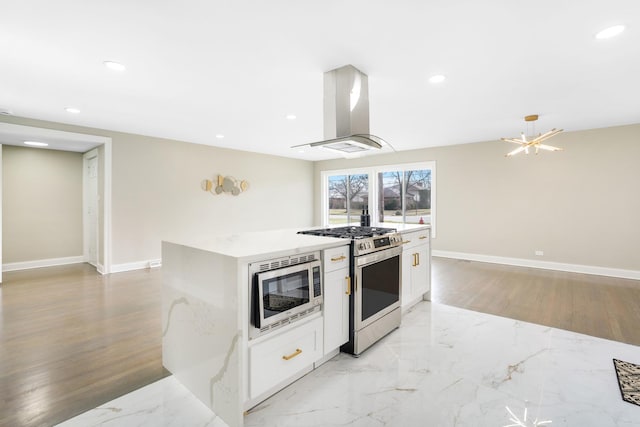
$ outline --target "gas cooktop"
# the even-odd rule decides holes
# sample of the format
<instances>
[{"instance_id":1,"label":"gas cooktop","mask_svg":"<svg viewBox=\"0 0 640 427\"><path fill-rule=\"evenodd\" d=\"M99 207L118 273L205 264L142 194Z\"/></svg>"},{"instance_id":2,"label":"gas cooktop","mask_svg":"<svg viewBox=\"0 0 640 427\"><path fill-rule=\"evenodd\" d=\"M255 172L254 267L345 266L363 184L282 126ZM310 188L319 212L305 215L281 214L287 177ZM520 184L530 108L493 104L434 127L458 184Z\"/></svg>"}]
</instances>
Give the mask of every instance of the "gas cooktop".
<instances>
[{"instance_id":1,"label":"gas cooktop","mask_svg":"<svg viewBox=\"0 0 640 427\"><path fill-rule=\"evenodd\" d=\"M343 226L345 227L326 228L301 231L297 234L306 234L310 235L332 237L354 239L360 239L383 235L396 232L396 229L391 228L356 226Z\"/></svg>"}]
</instances>

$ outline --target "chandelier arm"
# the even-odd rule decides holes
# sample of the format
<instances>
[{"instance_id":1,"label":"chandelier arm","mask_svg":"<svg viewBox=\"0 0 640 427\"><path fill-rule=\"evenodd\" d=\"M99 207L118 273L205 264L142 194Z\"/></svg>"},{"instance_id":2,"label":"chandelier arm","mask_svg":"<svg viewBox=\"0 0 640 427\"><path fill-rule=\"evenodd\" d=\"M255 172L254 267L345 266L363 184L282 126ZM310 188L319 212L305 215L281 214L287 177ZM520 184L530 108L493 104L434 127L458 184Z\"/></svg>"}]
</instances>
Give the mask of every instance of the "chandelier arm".
<instances>
[{"instance_id":1,"label":"chandelier arm","mask_svg":"<svg viewBox=\"0 0 640 427\"><path fill-rule=\"evenodd\" d=\"M524 150L526 146L522 145L509 153L505 155L505 157L509 157L514 155Z\"/></svg>"},{"instance_id":2,"label":"chandelier arm","mask_svg":"<svg viewBox=\"0 0 640 427\"><path fill-rule=\"evenodd\" d=\"M556 130L558 129L552 129L552 130L546 133L535 139L536 142L539 143L548 139L554 136L563 131L562 129Z\"/></svg>"},{"instance_id":3,"label":"chandelier arm","mask_svg":"<svg viewBox=\"0 0 640 427\"><path fill-rule=\"evenodd\" d=\"M527 144L521 140L513 138L501 138L501 140L506 142L510 142L522 145Z\"/></svg>"},{"instance_id":4,"label":"chandelier arm","mask_svg":"<svg viewBox=\"0 0 640 427\"><path fill-rule=\"evenodd\" d=\"M538 144L537 146L542 149L549 151L562 151L563 149L558 147L546 145L544 144Z\"/></svg>"}]
</instances>

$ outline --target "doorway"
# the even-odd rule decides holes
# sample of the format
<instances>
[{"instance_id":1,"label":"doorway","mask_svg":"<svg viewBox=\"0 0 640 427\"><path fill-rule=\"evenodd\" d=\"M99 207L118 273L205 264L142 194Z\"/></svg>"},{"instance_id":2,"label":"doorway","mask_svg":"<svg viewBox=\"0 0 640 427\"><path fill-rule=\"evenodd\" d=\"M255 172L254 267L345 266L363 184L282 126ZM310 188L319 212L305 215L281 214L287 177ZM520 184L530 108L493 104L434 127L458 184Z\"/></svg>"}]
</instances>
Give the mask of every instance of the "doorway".
<instances>
[{"instance_id":1,"label":"doorway","mask_svg":"<svg viewBox=\"0 0 640 427\"><path fill-rule=\"evenodd\" d=\"M111 252L111 170L112 140L108 137L69 132L8 123L0 121L0 267L0 283L2 283L2 270L5 271L65 264L85 261L95 266L99 273L106 274L110 272ZM36 260L32 262L22 262L13 264L3 264L2 243L2 147L8 145L23 146L24 140L46 141L52 149L84 153L82 178L83 204L82 226L83 240L83 253L66 259L52 260Z\"/></svg>"}]
</instances>

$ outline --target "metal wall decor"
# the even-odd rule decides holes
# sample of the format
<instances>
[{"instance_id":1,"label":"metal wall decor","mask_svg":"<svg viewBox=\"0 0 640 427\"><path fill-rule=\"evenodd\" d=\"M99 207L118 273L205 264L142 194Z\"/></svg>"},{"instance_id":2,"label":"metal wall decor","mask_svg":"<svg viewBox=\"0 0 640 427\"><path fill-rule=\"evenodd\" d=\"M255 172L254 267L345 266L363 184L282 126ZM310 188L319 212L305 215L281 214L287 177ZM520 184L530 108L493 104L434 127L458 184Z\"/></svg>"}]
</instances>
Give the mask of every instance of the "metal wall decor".
<instances>
[{"instance_id":1,"label":"metal wall decor","mask_svg":"<svg viewBox=\"0 0 640 427\"><path fill-rule=\"evenodd\" d=\"M236 196L248 189L249 183L243 180L239 182L234 177L230 176L223 177L222 175L218 175L216 181L206 179L201 182L201 189L215 195L224 193L228 193Z\"/></svg>"}]
</instances>

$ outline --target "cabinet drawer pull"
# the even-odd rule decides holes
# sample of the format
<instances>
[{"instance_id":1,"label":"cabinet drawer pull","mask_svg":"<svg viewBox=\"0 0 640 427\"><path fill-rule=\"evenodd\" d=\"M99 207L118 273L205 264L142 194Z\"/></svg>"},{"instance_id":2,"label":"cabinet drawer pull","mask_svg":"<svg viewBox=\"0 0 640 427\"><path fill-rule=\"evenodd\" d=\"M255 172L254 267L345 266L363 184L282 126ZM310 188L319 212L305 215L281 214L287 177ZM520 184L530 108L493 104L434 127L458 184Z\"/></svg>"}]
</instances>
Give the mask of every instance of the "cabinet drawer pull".
<instances>
[{"instance_id":1,"label":"cabinet drawer pull","mask_svg":"<svg viewBox=\"0 0 640 427\"><path fill-rule=\"evenodd\" d=\"M347 291L344 293L347 295L351 295L351 277L349 276L345 277L345 278L347 282Z\"/></svg>"},{"instance_id":2,"label":"cabinet drawer pull","mask_svg":"<svg viewBox=\"0 0 640 427\"><path fill-rule=\"evenodd\" d=\"M425 239L428 237L424 235L419 237L420 240Z\"/></svg>"},{"instance_id":3,"label":"cabinet drawer pull","mask_svg":"<svg viewBox=\"0 0 640 427\"><path fill-rule=\"evenodd\" d=\"M283 359L285 360L289 360L297 356L302 353L302 350L298 348L298 349L295 350L295 352L287 356L287 355L282 356Z\"/></svg>"},{"instance_id":4,"label":"cabinet drawer pull","mask_svg":"<svg viewBox=\"0 0 640 427\"><path fill-rule=\"evenodd\" d=\"M331 261L334 262L341 261L347 258L343 255L341 255L341 256L333 258L331 258Z\"/></svg>"},{"instance_id":5,"label":"cabinet drawer pull","mask_svg":"<svg viewBox=\"0 0 640 427\"><path fill-rule=\"evenodd\" d=\"M406 240L408 241L402 241L401 244L407 244L411 242L411 240Z\"/></svg>"}]
</instances>

